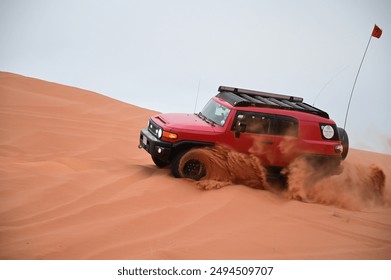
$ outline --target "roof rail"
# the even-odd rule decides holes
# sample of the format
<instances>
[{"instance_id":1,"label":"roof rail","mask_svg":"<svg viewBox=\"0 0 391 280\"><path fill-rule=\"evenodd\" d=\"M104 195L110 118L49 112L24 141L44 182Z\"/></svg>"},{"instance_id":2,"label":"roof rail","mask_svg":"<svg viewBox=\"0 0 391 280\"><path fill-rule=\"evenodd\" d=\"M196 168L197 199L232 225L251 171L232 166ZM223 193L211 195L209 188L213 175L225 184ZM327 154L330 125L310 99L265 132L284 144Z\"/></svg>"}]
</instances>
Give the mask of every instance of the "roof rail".
<instances>
[{"instance_id":1,"label":"roof rail","mask_svg":"<svg viewBox=\"0 0 391 280\"><path fill-rule=\"evenodd\" d=\"M241 106L246 107L250 106L257 107L267 107L290 110L305 112L321 116L329 119L329 114L315 107L303 102L303 98L299 97L285 95L251 90L224 86L220 86L218 89L219 93L217 96L225 100L233 106Z\"/></svg>"}]
</instances>

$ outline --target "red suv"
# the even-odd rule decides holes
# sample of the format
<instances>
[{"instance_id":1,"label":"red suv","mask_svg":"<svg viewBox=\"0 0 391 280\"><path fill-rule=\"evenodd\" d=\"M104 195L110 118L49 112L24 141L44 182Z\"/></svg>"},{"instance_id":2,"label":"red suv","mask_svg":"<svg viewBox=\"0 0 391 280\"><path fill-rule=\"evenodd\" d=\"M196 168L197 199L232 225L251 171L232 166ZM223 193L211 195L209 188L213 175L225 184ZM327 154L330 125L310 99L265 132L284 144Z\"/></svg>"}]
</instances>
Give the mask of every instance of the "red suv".
<instances>
[{"instance_id":1,"label":"red suv","mask_svg":"<svg viewBox=\"0 0 391 280\"><path fill-rule=\"evenodd\" d=\"M203 164L197 160L188 159L188 162L179 164L182 156L192 149L219 144L229 147L241 153L254 154L258 156L262 164L274 173L278 173L299 155L304 155L323 163L331 163L339 165L340 161L346 158L349 146L348 137L344 129L337 127L326 112L303 102L303 98L223 86L219 86L219 93L208 102L201 112L194 114L171 113L155 115L149 119L147 128L143 128L140 132L140 141L139 148L144 148L152 157L153 162L160 168L171 165L171 171L175 177L183 177L199 179L206 175Z\"/></svg>"}]
</instances>

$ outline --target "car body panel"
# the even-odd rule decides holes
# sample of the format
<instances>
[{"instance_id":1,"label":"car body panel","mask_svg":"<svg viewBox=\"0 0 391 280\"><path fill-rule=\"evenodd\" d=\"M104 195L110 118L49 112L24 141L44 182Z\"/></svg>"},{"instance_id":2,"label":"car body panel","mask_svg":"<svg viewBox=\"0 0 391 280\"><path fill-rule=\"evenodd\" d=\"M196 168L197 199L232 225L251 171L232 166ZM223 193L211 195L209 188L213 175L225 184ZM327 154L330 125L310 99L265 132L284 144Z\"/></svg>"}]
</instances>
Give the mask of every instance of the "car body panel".
<instances>
[{"instance_id":1,"label":"car body panel","mask_svg":"<svg viewBox=\"0 0 391 280\"><path fill-rule=\"evenodd\" d=\"M143 141L152 136L156 139L147 139L158 143L154 146L165 148L164 159L168 162L180 151L194 147L207 146L218 144L227 146L239 152L256 155L264 165L282 167L286 166L299 155L311 155L328 158L339 159L341 155L336 148L341 142L337 134L337 127L334 121L329 118L327 113L304 103L294 103L282 100L293 108L285 109L283 102L279 101L284 106L264 107L258 105L235 106L234 101L215 96L206 106L211 106L201 112L209 116L209 121L203 114L183 114L177 113L159 114L150 118L156 131L155 126L178 136L174 140L163 136L159 140L157 135L146 134L144 129L140 133L140 147L144 147L152 156L160 156L147 148ZM335 130L336 135L328 139L322 136L322 130L326 125L328 129ZM226 114L223 121L217 121L217 109ZM216 109L216 116L210 115L210 109ZM296 111L296 104L300 105L302 109ZM239 132L239 127L243 127L243 131Z\"/></svg>"}]
</instances>

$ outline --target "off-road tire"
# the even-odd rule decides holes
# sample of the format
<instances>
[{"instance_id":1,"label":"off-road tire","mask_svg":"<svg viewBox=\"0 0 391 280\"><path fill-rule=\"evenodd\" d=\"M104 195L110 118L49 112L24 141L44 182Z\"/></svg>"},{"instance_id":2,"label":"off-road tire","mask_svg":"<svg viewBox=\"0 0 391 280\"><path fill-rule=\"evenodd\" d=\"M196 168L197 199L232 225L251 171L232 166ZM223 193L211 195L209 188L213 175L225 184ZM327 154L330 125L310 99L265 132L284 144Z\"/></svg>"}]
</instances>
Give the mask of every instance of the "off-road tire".
<instances>
[{"instance_id":1,"label":"off-road tire","mask_svg":"<svg viewBox=\"0 0 391 280\"><path fill-rule=\"evenodd\" d=\"M349 149L349 140L348 136L346 132L343 128L338 127L338 132L341 142L341 143L343 147L343 151L341 155L341 156L343 160L347 157Z\"/></svg>"},{"instance_id":2,"label":"off-road tire","mask_svg":"<svg viewBox=\"0 0 391 280\"><path fill-rule=\"evenodd\" d=\"M206 175L206 169L204 164L198 159L192 158L188 158L184 164L182 170L178 170L181 168L179 168L180 162L182 158L188 151L183 151L176 156L172 162L171 167L171 171L174 177L179 178L189 178L195 180L199 180Z\"/></svg>"}]
</instances>

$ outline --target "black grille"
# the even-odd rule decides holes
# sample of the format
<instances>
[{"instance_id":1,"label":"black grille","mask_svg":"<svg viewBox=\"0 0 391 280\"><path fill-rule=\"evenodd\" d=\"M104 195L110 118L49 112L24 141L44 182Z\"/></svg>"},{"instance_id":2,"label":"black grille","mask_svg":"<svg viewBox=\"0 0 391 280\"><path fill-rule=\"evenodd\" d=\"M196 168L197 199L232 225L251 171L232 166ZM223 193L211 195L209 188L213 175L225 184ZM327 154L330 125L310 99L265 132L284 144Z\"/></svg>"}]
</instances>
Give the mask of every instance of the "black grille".
<instances>
[{"instance_id":1,"label":"black grille","mask_svg":"<svg viewBox=\"0 0 391 280\"><path fill-rule=\"evenodd\" d=\"M158 137L158 133L157 132L160 128L160 126L159 126L154 122L151 120L150 119L148 127L148 131L152 133L154 136Z\"/></svg>"}]
</instances>

